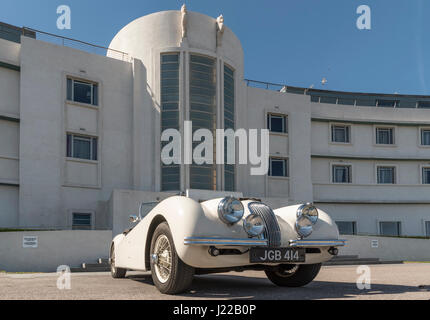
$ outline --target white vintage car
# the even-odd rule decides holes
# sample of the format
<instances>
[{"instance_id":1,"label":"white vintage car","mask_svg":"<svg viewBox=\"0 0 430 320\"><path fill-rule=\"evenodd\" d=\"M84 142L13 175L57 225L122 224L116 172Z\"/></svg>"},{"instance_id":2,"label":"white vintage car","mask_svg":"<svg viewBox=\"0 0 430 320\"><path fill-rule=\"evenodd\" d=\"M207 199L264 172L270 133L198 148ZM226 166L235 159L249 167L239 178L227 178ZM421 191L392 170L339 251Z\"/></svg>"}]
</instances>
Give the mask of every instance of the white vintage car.
<instances>
[{"instance_id":1,"label":"white vintage car","mask_svg":"<svg viewBox=\"0 0 430 320\"><path fill-rule=\"evenodd\" d=\"M257 199L238 199L230 196L200 203L190 198L179 196L174 196L161 202L143 218L139 211L139 217L134 216L130 217L136 226L113 238L110 253L111 274L115 278L124 278L127 270L146 271L151 270L153 281L160 292L167 294L181 293L189 288L195 275L233 271L256 270L264 271L269 279L278 286L295 287L303 286L311 282L318 275L322 263L329 260L338 253L338 247L345 245L345 240L339 240L338 228L329 215L310 204L290 206L274 210Z\"/></svg>"}]
</instances>

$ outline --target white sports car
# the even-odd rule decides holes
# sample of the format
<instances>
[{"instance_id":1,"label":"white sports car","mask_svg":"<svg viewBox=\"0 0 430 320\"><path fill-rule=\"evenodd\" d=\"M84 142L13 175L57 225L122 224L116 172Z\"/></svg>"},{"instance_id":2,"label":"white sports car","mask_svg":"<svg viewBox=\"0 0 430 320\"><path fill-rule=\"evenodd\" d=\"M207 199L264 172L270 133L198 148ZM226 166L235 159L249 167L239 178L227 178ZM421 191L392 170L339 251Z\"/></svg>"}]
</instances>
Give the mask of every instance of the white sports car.
<instances>
[{"instance_id":1,"label":"white sports car","mask_svg":"<svg viewBox=\"0 0 430 320\"><path fill-rule=\"evenodd\" d=\"M175 196L161 202L143 218L140 209L139 216L131 216L131 221L136 223L135 227L115 237L111 246L110 255L111 273L114 278L123 278L128 270L147 271L151 270L153 281L160 292L167 294L176 294L187 290L190 286L194 275L233 271L256 270L264 271L269 279L278 286L294 287L303 286L311 282L317 275L323 263L329 260L338 253L337 247L344 246L346 241L339 239L338 228L329 215L310 204L290 206L274 210L257 199L239 199L232 197L211 200L200 203L187 197Z\"/></svg>"}]
</instances>

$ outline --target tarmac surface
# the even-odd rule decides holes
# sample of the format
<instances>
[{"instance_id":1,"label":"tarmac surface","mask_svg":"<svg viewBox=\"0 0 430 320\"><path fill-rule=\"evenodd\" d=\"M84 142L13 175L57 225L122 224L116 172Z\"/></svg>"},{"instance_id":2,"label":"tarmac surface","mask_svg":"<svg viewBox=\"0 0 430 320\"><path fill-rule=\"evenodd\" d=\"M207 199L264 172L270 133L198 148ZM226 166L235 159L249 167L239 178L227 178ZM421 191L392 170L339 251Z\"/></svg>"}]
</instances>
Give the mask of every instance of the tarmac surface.
<instances>
[{"instance_id":1,"label":"tarmac surface","mask_svg":"<svg viewBox=\"0 0 430 320\"><path fill-rule=\"evenodd\" d=\"M282 288L274 286L265 276L264 272L249 272L196 276L192 286L189 292L176 296L161 295L153 285L150 273L129 273L126 279L112 279L109 273L71 273L71 290L58 290L57 285L58 275L54 273L40 274L22 274L0 273L0 300L165 300L214 299L227 300L231 299L288 300L329 299L389 300L398 299L409 299L430 300L430 263L409 263L397 265L378 265L370 266L371 288L362 290L357 288L357 279L361 276L357 271L357 266L324 266L314 282L302 288Z\"/></svg>"}]
</instances>

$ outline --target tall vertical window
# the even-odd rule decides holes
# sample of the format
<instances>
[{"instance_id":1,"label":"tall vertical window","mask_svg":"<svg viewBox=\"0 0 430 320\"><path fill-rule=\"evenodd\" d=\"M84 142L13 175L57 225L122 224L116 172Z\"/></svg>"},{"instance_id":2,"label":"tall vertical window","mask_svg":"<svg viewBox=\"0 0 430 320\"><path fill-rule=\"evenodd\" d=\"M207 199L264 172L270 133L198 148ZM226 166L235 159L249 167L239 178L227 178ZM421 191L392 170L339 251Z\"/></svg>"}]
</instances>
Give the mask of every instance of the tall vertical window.
<instances>
[{"instance_id":1,"label":"tall vertical window","mask_svg":"<svg viewBox=\"0 0 430 320\"><path fill-rule=\"evenodd\" d=\"M426 167L422 168L422 183L425 184L430 184L430 167Z\"/></svg>"},{"instance_id":2,"label":"tall vertical window","mask_svg":"<svg viewBox=\"0 0 430 320\"><path fill-rule=\"evenodd\" d=\"M332 125L332 142L339 143L350 143L350 126L342 125Z\"/></svg>"},{"instance_id":3,"label":"tall vertical window","mask_svg":"<svg viewBox=\"0 0 430 320\"><path fill-rule=\"evenodd\" d=\"M396 176L395 178L396 172L396 168L394 167L384 167L380 166L382 167L377 167L377 183L380 184L395 184L396 182Z\"/></svg>"},{"instance_id":4,"label":"tall vertical window","mask_svg":"<svg viewBox=\"0 0 430 320\"><path fill-rule=\"evenodd\" d=\"M332 179L333 183L350 183L352 182L351 171L352 171L351 166L347 165L333 165L332 168Z\"/></svg>"},{"instance_id":5,"label":"tall vertical window","mask_svg":"<svg viewBox=\"0 0 430 320\"><path fill-rule=\"evenodd\" d=\"M179 130L179 56L178 52L171 54L162 54L161 57L161 132L168 129L174 129ZM169 165L164 165L162 162L161 171L161 187L162 191L175 191L180 190L180 166L175 164ZM170 142L162 142L161 146L162 148Z\"/></svg>"},{"instance_id":6,"label":"tall vertical window","mask_svg":"<svg viewBox=\"0 0 430 320\"><path fill-rule=\"evenodd\" d=\"M207 129L211 131L214 137L216 136L217 116L216 85L217 85L216 76L216 60L212 58L198 55L190 55L190 117L193 127L193 133L199 129ZM213 164L205 164L199 165L194 162L190 167L190 186L192 189L217 190L217 185L216 166L215 161L216 157L215 153L216 149L214 145ZM202 142L194 142L193 148L200 144Z\"/></svg>"},{"instance_id":7,"label":"tall vertical window","mask_svg":"<svg viewBox=\"0 0 430 320\"><path fill-rule=\"evenodd\" d=\"M394 144L394 128L376 128L376 144L390 145Z\"/></svg>"},{"instance_id":8,"label":"tall vertical window","mask_svg":"<svg viewBox=\"0 0 430 320\"><path fill-rule=\"evenodd\" d=\"M401 234L401 222L393 222L389 221L391 222L381 222L379 223L380 227L380 234L386 236L400 236Z\"/></svg>"},{"instance_id":9,"label":"tall vertical window","mask_svg":"<svg viewBox=\"0 0 430 320\"><path fill-rule=\"evenodd\" d=\"M78 80L70 78L67 78L67 100L98 106L98 85L95 83Z\"/></svg>"},{"instance_id":10,"label":"tall vertical window","mask_svg":"<svg viewBox=\"0 0 430 320\"><path fill-rule=\"evenodd\" d=\"M230 129L235 130L235 89L234 74L234 70L229 67L225 65L224 68L224 126L225 130ZM225 175L224 173L225 181L225 191L235 191L235 165L231 164L227 164L227 143L225 143L224 154L225 152Z\"/></svg>"},{"instance_id":11,"label":"tall vertical window","mask_svg":"<svg viewBox=\"0 0 430 320\"><path fill-rule=\"evenodd\" d=\"M426 146L430 146L430 129L422 129L421 132L421 145Z\"/></svg>"},{"instance_id":12,"label":"tall vertical window","mask_svg":"<svg viewBox=\"0 0 430 320\"><path fill-rule=\"evenodd\" d=\"M426 236L429 237L430 237L430 221L426 221L425 224L426 232Z\"/></svg>"},{"instance_id":13,"label":"tall vertical window","mask_svg":"<svg viewBox=\"0 0 430 320\"><path fill-rule=\"evenodd\" d=\"M88 160L94 160L94 161L98 160L98 139L95 137L91 137L79 135L71 134L67 134L67 157Z\"/></svg>"}]
</instances>

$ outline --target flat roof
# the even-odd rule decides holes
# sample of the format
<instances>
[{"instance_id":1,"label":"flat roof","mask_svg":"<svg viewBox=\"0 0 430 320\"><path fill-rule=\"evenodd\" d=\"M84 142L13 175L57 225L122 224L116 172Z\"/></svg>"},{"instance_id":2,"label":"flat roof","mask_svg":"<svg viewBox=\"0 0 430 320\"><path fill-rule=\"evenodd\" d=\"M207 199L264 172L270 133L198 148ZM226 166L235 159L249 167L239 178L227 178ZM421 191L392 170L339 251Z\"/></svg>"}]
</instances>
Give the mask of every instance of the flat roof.
<instances>
[{"instance_id":1,"label":"flat roof","mask_svg":"<svg viewBox=\"0 0 430 320\"><path fill-rule=\"evenodd\" d=\"M415 95L397 94L375 93L352 92L307 88L291 86L253 80L245 79L248 86L281 92L306 95L310 96L311 102L318 103L336 104L356 106L381 107L408 108L430 108L430 95Z\"/></svg>"}]
</instances>

